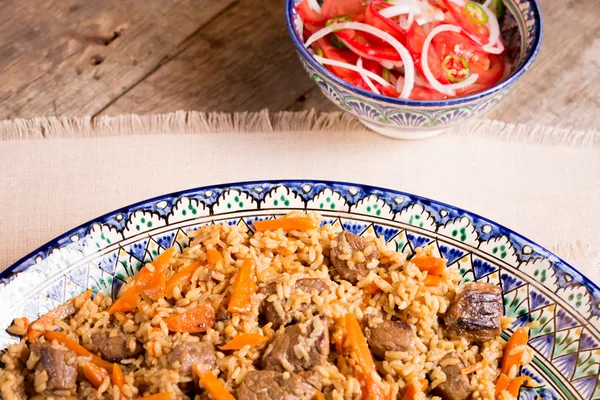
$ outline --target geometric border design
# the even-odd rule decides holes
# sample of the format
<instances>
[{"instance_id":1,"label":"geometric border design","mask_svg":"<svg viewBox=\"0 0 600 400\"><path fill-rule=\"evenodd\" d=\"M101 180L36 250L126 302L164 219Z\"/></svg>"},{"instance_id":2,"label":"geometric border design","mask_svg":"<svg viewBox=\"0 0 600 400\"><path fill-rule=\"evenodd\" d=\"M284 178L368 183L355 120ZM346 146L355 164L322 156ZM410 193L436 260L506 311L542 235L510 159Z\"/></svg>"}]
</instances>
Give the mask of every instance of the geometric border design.
<instances>
[{"instance_id":1,"label":"geometric border design","mask_svg":"<svg viewBox=\"0 0 600 400\"><path fill-rule=\"evenodd\" d=\"M529 343L534 351L534 362L524 370L542 384L541 388L522 392L521 398L600 399L600 289L568 264L542 247L505 227L462 209L407 193L358 184L320 181L297 180L249 182L212 186L170 194L132 205L102 216L59 237L23 258L0 275L0 303L4 308L0 321L0 350L17 340L4 331L14 318L25 315L31 320L89 288L114 296L125 280L136 272L144 262L151 261L166 248L174 245L182 250L188 243L187 232L212 223L237 224L251 230L253 221L287 213L291 210L317 211L338 230L344 229L363 235L378 235L394 250L410 253L423 244L432 244L438 255L447 258L449 267L457 269L465 281L480 280L498 285L503 289L505 315L517 318L512 327L502 334L506 337L517 327L532 321L539 321L539 326L531 330Z\"/></svg>"}]
</instances>

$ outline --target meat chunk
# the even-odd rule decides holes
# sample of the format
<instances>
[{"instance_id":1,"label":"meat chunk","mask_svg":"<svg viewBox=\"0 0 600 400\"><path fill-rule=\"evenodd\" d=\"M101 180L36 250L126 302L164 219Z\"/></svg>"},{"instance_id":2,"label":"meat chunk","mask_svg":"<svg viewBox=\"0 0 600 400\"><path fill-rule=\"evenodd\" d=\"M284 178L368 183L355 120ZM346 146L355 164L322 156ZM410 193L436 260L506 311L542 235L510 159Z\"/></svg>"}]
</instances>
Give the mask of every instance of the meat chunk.
<instances>
[{"instance_id":1,"label":"meat chunk","mask_svg":"<svg viewBox=\"0 0 600 400\"><path fill-rule=\"evenodd\" d=\"M319 391L300 376L296 374L292 374L286 379L283 373L272 371L251 371L247 375L237 390L237 400L313 400Z\"/></svg>"},{"instance_id":2,"label":"meat chunk","mask_svg":"<svg viewBox=\"0 0 600 400\"><path fill-rule=\"evenodd\" d=\"M216 359L216 354L214 346L210 343L204 342L193 343L189 342L185 342L178 345L168 354L167 358L168 364L170 368L179 370L180 374L187 377L192 376L192 368L194 364L200 363L203 370L210 370L215 367Z\"/></svg>"},{"instance_id":3,"label":"meat chunk","mask_svg":"<svg viewBox=\"0 0 600 400\"><path fill-rule=\"evenodd\" d=\"M281 326L287 325L292 319L292 313L284 311L282 316L277 310L277 307L271 302L267 300L269 296L277 293L277 282L274 282L259 290L259 293L264 295L265 297L261 305L260 312L267 323L272 323L272 327L275 331ZM329 287L326 282L317 278L304 278L297 281L294 288L307 293L311 293L316 290L320 294ZM305 304L297 310L302 312L306 306Z\"/></svg>"},{"instance_id":4,"label":"meat chunk","mask_svg":"<svg viewBox=\"0 0 600 400\"><path fill-rule=\"evenodd\" d=\"M367 317L367 325L365 328L365 332L370 350L378 357L384 358L387 351L407 351L411 348L413 339L413 332L411 327L400 321L383 320L382 322L376 323L374 318Z\"/></svg>"},{"instance_id":5,"label":"meat chunk","mask_svg":"<svg viewBox=\"0 0 600 400\"><path fill-rule=\"evenodd\" d=\"M35 369L41 371L45 370L48 376L46 387L47 390L68 390L76 388L77 372L77 356L75 352L70 350L63 350L54 348L49 342L41 344L35 343L30 346L32 356L40 358Z\"/></svg>"},{"instance_id":6,"label":"meat chunk","mask_svg":"<svg viewBox=\"0 0 600 400\"><path fill-rule=\"evenodd\" d=\"M446 376L446 381L436 387L433 391L434 394L440 397L444 400L465 400L469 399L473 391L468 379L467 376L461 374L461 369L465 367L464 363L458 358L458 354L452 353L443 359L445 360L451 358L458 360L456 364L444 366L442 369Z\"/></svg>"},{"instance_id":7,"label":"meat chunk","mask_svg":"<svg viewBox=\"0 0 600 400\"><path fill-rule=\"evenodd\" d=\"M343 230L331 243L330 258L334 267L342 279L346 280L353 284L357 283L359 277L368 275L369 270L368 265L374 259L379 259L379 251L375 245L361 237Z\"/></svg>"},{"instance_id":8,"label":"meat chunk","mask_svg":"<svg viewBox=\"0 0 600 400\"><path fill-rule=\"evenodd\" d=\"M113 362L118 362L124 359L136 357L143 352L143 347L138 341L133 349L129 347L130 335L118 329L114 329L112 330L91 334L91 342L97 347L101 354L103 359Z\"/></svg>"},{"instance_id":9,"label":"meat chunk","mask_svg":"<svg viewBox=\"0 0 600 400\"><path fill-rule=\"evenodd\" d=\"M444 319L446 327L446 335L454 340L463 337L475 342L484 342L492 339L500 335L501 331L501 319L503 311L502 291L500 287L483 282L472 282L464 285L449 307Z\"/></svg>"},{"instance_id":10,"label":"meat chunk","mask_svg":"<svg viewBox=\"0 0 600 400\"><path fill-rule=\"evenodd\" d=\"M300 323L287 327L284 332L275 337L266 350L263 356L262 361L263 368L282 372L288 370L284 367L290 365L294 372L298 372L304 370L309 370L322 363L326 360L329 353L329 336L328 327L325 318L321 316L316 316L304 323Z\"/></svg>"}]
</instances>

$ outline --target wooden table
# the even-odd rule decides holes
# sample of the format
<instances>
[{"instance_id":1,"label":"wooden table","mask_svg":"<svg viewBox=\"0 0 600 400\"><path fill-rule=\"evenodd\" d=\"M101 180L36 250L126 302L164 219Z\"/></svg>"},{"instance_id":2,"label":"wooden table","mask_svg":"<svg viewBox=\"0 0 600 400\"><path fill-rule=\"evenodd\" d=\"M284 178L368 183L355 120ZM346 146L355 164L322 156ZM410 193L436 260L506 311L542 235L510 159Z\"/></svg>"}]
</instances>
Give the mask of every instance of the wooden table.
<instances>
[{"instance_id":1,"label":"wooden table","mask_svg":"<svg viewBox=\"0 0 600 400\"><path fill-rule=\"evenodd\" d=\"M0 119L25 118L41 116L92 116L126 113L162 113L181 109L208 111L306 110L313 107L320 111L332 111L336 109L319 91L303 71L285 27L283 0L145 0L105 0L101 2L86 0L0 0ZM518 123L539 123L584 129L600 127L600 2L596 0L561 1L540 0L545 20L546 33L543 48L535 64L501 105L488 114L489 118Z\"/></svg>"}]
</instances>

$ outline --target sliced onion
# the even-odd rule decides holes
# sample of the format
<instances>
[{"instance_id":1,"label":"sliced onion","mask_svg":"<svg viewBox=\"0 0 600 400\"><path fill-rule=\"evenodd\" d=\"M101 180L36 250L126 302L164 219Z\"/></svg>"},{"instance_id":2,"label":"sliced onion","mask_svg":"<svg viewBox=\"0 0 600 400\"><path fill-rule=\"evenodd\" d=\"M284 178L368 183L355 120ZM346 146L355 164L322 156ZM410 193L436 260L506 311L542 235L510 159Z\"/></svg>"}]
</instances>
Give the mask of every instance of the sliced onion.
<instances>
[{"instance_id":1,"label":"sliced onion","mask_svg":"<svg viewBox=\"0 0 600 400\"><path fill-rule=\"evenodd\" d=\"M329 59L316 55L314 55L315 60L324 65L330 65L354 71L360 74L365 74L369 78L384 86L391 86L391 84L381 77L374 73L370 71L351 64L335 60Z\"/></svg>"},{"instance_id":2,"label":"sliced onion","mask_svg":"<svg viewBox=\"0 0 600 400\"><path fill-rule=\"evenodd\" d=\"M418 75L415 76L415 81L416 85L424 87L429 89L433 89L433 87L424 79Z\"/></svg>"},{"instance_id":3,"label":"sliced onion","mask_svg":"<svg viewBox=\"0 0 600 400\"><path fill-rule=\"evenodd\" d=\"M483 46L482 47L483 50L489 53L494 54L500 54L504 51L505 47L501 41L493 45L487 44Z\"/></svg>"},{"instance_id":4,"label":"sliced onion","mask_svg":"<svg viewBox=\"0 0 600 400\"><path fill-rule=\"evenodd\" d=\"M490 3L491 5L492 0L487 0L481 5L484 7L489 7Z\"/></svg>"},{"instance_id":5,"label":"sliced onion","mask_svg":"<svg viewBox=\"0 0 600 400\"><path fill-rule=\"evenodd\" d=\"M421 6L421 10L420 14L416 19L417 23L421 26L427 23L436 21L440 22L445 20L445 16L443 11L439 8L432 5L427 2L423 2Z\"/></svg>"},{"instance_id":6,"label":"sliced onion","mask_svg":"<svg viewBox=\"0 0 600 400\"><path fill-rule=\"evenodd\" d=\"M308 47L317 40L337 30L350 29L369 33L383 40L392 46L399 54L404 65L406 82L400 96L401 98L408 99L414 85L415 67L411 56L407 49L396 39L388 33L367 24L356 22L345 22L341 23L333 24L314 33L305 43L305 47Z\"/></svg>"},{"instance_id":7,"label":"sliced onion","mask_svg":"<svg viewBox=\"0 0 600 400\"><path fill-rule=\"evenodd\" d=\"M356 65L360 70L359 71L359 75L360 73L362 79L366 82L367 86L375 93L377 94L381 94L379 91L372 82L370 78L365 74L364 73L362 58L359 57L359 58Z\"/></svg>"},{"instance_id":8,"label":"sliced onion","mask_svg":"<svg viewBox=\"0 0 600 400\"><path fill-rule=\"evenodd\" d=\"M408 14L412 11L416 13L420 13L420 8L415 5L403 4L401 5L396 5L383 9L379 11L380 15L386 18L391 18L399 16L399 15Z\"/></svg>"},{"instance_id":9,"label":"sliced onion","mask_svg":"<svg viewBox=\"0 0 600 400\"><path fill-rule=\"evenodd\" d=\"M393 69L397 67L400 67L404 64L400 61L393 61L380 58L372 56L366 53L360 51L343 39L340 39L349 49L355 53L360 57L371 60L377 62L385 68L389 69Z\"/></svg>"},{"instance_id":10,"label":"sliced onion","mask_svg":"<svg viewBox=\"0 0 600 400\"><path fill-rule=\"evenodd\" d=\"M462 7L466 6L467 0L448 0L451 1L453 3L454 3Z\"/></svg>"},{"instance_id":11,"label":"sliced onion","mask_svg":"<svg viewBox=\"0 0 600 400\"><path fill-rule=\"evenodd\" d=\"M422 68L426 79L433 88L434 89L446 95L455 95L455 90L461 89L469 86L477 80L479 76L478 74L473 74L463 81L451 84L442 84L432 75L428 62L428 52L432 39L438 34L442 32L449 31L460 33L462 28L449 24L444 24L435 28L429 33L424 42L421 57Z\"/></svg>"},{"instance_id":12,"label":"sliced onion","mask_svg":"<svg viewBox=\"0 0 600 400\"><path fill-rule=\"evenodd\" d=\"M489 36L488 43L484 46L492 46L497 43L501 43L500 30L499 23L495 15L489 8L485 6L480 6L488 16L488 21L487 25L489 30Z\"/></svg>"},{"instance_id":13,"label":"sliced onion","mask_svg":"<svg viewBox=\"0 0 600 400\"><path fill-rule=\"evenodd\" d=\"M318 2L318 0L307 0L308 4L311 9L317 13L321 14L321 7Z\"/></svg>"}]
</instances>

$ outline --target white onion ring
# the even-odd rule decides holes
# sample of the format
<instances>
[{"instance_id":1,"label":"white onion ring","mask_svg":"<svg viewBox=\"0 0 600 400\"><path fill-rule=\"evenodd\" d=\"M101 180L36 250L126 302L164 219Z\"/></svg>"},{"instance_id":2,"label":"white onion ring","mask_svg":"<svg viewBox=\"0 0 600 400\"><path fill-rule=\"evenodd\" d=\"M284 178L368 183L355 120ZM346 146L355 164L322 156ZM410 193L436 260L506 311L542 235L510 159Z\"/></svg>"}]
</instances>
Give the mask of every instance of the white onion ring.
<instances>
[{"instance_id":1,"label":"white onion ring","mask_svg":"<svg viewBox=\"0 0 600 400\"><path fill-rule=\"evenodd\" d=\"M445 20L445 16L443 11L437 7L432 5L427 2L423 2L421 5L421 10L420 14L416 19L417 23L421 26L427 23L435 21L439 21L440 22Z\"/></svg>"},{"instance_id":2,"label":"white onion ring","mask_svg":"<svg viewBox=\"0 0 600 400\"><path fill-rule=\"evenodd\" d=\"M345 46L355 53L360 57L371 60L377 62L385 68L390 69L390 70L404 65L401 61L396 61L396 62L372 56L358 50L347 42L346 40L340 39Z\"/></svg>"},{"instance_id":3,"label":"white onion ring","mask_svg":"<svg viewBox=\"0 0 600 400\"><path fill-rule=\"evenodd\" d=\"M484 7L489 7L490 3L491 5L492 0L487 0L481 5Z\"/></svg>"},{"instance_id":4,"label":"white onion ring","mask_svg":"<svg viewBox=\"0 0 600 400\"><path fill-rule=\"evenodd\" d=\"M488 21L487 25L489 30L489 34L488 43L484 46L493 46L497 43L501 43L500 32L500 28L499 23L495 15L489 8L485 6L480 6L488 16ZM502 48L503 51L503 45Z\"/></svg>"},{"instance_id":5,"label":"white onion ring","mask_svg":"<svg viewBox=\"0 0 600 400\"><path fill-rule=\"evenodd\" d=\"M339 67L354 71L359 73L363 73L371 79L384 86L391 86L391 84L376 74L363 68L347 63L318 56L319 55L313 55L316 61L324 65L330 65Z\"/></svg>"},{"instance_id":6,"label":"white onion ring","mask_svg":"<svg viewBox=\"0 0 600 400\"><path fill-rule=\"evenodd\" d=\"M414 5L403 4L401 5L396 5L383 9L379 11L380 15L386 18L391 18L396 17L400 15L407 14L413 11L419 12L421 10Z\"/></svg>"},{"instance_id":7,"label":"white onion ring","mask_svg":"<svg viewBox=\"0 0 600 400\"><path fill-rule=\"evenodd\" d=\"M359 75L360 74L362 79L366 82L367 86L375 93L377 94L381 94L379 91L372 82L370 78L363 72L364 70L363 65L362 58L359 57L356 66L363 71L359 71Z\"/></svg>"},{"instance_id":8,"label":"white onion ring","mask_svg":"<svg viewBox=\"0 0 600 400\"><path fill-rule=\"evenodd\" d=\"M331 33L338 30L349 29L366 32L371 34L385 41L393 47L399 54L404 65L406 82L400 95L401 98L408 99L414 86L415 67L411 56L407 49L396 39L390 34L372 26L363 23L355 22L342 22L344 23L333 24L316 32L306 41L305 46L307 48L318 39L322 38Z\"/></svg>"},{"instance_id":9,"label":"white onion ring","mask_svg":"<svg viewBox=\"0 0 600 400\"><path fill-rule=\"evenodd\" d=\"M408 30L411 26L413 22L415 17L415 13L413 5L414 5L414 0L411 0L410 6L411 5L410 11L409 11L407 20L400 24L400 27L405 30ZM420 10L419 8L419 12L420 14Z\"/></svg>"},{"instance_id":10,"label":"white onion ring","mask_svg":"<svg viewBox=\"0 0 600 400\"><path fill-rule=\"evenodd\" d=\"M432 39L438 34L442 32L449 31L460 33L462 28L449 24L444 24L435 28L429 33L424 42L421 57L422 68L426 79L433 88L441 93L452 96L455 95L455 90L461 89L469 86L477 80L479 76L478 74L473 74L463 81L451 84L442 84L432 75L428 62L428 52Z\"/></svg>"},{"instance_id":11,"label":"white onion ring","mask_svg":"<svg viewBox=\"0 0 600 400\"><path fill-rule=\"evenodd\" d=\"M315 12L320 14L321 12L321 7L318 3L318 0L307 0L309 7Z\"/></svg>"}]
</instances>

